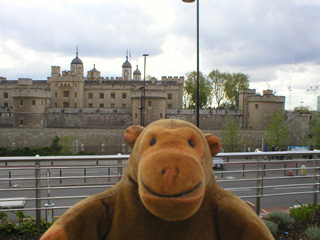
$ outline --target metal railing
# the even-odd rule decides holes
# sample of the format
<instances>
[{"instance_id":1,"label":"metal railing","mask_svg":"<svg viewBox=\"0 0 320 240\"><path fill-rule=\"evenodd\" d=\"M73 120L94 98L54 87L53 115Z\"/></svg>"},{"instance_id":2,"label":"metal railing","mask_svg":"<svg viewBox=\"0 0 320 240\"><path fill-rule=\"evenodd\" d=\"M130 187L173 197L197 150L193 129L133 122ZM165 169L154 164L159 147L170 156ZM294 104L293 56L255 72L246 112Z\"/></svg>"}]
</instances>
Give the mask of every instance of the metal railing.
<instances>
[{"instance_id":1,"label":"metal railing","mask_svg":"<svg viewBox=\"0 0 320 240\"><path fill-rule=\"evenodd\" d=\"M41 217L45 215L47 221L52 221L54 211L56 216L60 215L74 204L82 199L111 187L120 180L124 171L129 155L118 155L102 156L93 156L21 157L0 157L0 211L0 212L27 211L34 217L39 227ZM216 156L224 159L223 169L215 170L217 182L227 190L236 194L243 199L255 199L255 211L259 215L261 211L261 200L270 197L296 195L312 195L314 204L319 203L320 167L320 151L302 151L300 152L277 152L255 153L220 153ZM274 189L281 189L281 191L274 191Z\"/></svg>"}]
</instances>

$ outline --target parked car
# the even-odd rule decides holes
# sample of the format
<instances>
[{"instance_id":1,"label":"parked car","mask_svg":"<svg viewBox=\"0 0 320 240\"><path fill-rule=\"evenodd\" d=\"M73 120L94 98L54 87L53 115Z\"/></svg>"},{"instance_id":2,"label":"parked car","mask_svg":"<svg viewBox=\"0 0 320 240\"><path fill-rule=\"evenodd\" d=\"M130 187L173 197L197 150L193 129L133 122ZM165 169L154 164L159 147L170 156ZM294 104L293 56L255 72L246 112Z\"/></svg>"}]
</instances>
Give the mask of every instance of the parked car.
<instances>
[{"instance_id":1,"label":"parked car","mask_svg":"<svg viewBox=\"0 0 320 240\"><path fill-rule=\"evenodd\" d=\"M219 169L223 170L224 164L224 162L222 158L217 157L213 157L212 160L213 165L213 169Z\"/></svg>"}]
</instances>

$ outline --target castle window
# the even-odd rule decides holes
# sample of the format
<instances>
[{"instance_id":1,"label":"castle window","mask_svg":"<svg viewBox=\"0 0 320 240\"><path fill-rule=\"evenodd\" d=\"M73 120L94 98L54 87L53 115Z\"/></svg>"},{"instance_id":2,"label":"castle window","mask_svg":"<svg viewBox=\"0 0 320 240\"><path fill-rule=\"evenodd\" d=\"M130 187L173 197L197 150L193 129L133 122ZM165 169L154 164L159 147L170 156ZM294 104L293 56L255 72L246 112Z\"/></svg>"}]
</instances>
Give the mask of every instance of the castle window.
<instances>
[{"instance_id":1,"label":"castle window","mask_svg":"<svg viewBox=\"0 0 320 240\"><path fill-rule=\"evenodd\" d=\"M77 103L73 104L75 105L75 108L77 108Z\"/></svg>"},{"instance_id":2,"label":"castle window","mask_svg":"<svg viewBox=\"0 0 320 240\"><path fill-rule=\"evenodd\" d=\"M19 125L23 126L24 122L24 120L22 119L19 120Z\"/></svg>"},{"instance_id":3,"label":"castle window","mask_svg":"<svg viewBox=\"0 0 320 240\"><path fill-rule=\"evenodd\" d=\"M137 113L135 113L135 118L137 118Z\"/></svg>"},{"instance_id":4,"label":"castle window","mask_svg":"<svg viewBox=\"0 0 320 240\"><path fill-rule=\"evenodd\" d=\"M77 92L75 92L75 98L77 98Z\"/></svg>"},{"instance_id":5,"label":"castle window","mask_svg":"<svg viewBox=\"0 0 320 240\"><path fill-rule=\"evenodd\" d=\"M32 105L36 105L36 100L32 100Z\"/></svg>"},{"instance_id":6,"label":"castle window","mask_svg":"<svg viewBox=\"0 0 320 240\"><path fill-rule=\"evenodd\" d=\"M172 99L172 93L168 93L168 99Z\"/></svg>"},{"instance_id":7,"label":"castle window","mask_svg":"<svg viewBox=\"0 0 320 240\"><path fill-rule=\"evenodd\" d=\"M111 99L115 99L115 93L111 93Z\"/></svg>"},{"instance_id":8,"label":"castle window","mask_svg":"<svg viewBox=\"0 0 320 240\"><path fill-rule=\"evenodd\" d=\"M57 99L57 92L55 92L55 96Z\"/></svg>"},{"instance_id":9,"label":"castle window","mask_svg":"<svg viewBox=\"0 0 320 240\"><path fill-rule=\"evenodd\" d=\"M126 93L122 93L122 99L126 99L127 95Z\"/></svg>"},{"instance_id":10,"label":"castle window","mask_svg":"<svg viewBox=\"0 0 320 240\"><path fill-rule=\"evenodd\" d=\"M93 104L91 103L89 103L89 108L92 108L93 106Z\"/></svg>"},{"instance_id":11,"label":"castle window","mask_svg":"<svg viewBox=\"0 0 320 240\"><path fill-rule=\"evenodd\" d=\"M163 116L163 113L160 113L160 117L162 120Z\"/></svg>"},{"instance_id":12,"label":"castle window","mask_svg":"<svg viewBox=\"0 0 320 240\"><path fill-rule=\"evenodd\" d=\"M69 91L63 91L63 97L69 97Z\"/></svg>"},{"instance_id":13,"label":"castle window","mask_svg":"<svg viewBox=\"0 0 320 240\"><path fill-rule=\"evenodd\" d=\"M100 103L100 108L104 108L104 104L102 103Z\"/></svg>"},{"instance_id":14,"label":"castle window","mask_svg":"<svg viewBox=\"0 0 320 240\"><path fill-rule=\"evenodd\" d=\"M259 104L255 104L255 109L258 109L259 108Z\"/></svg>"},{"instance_id":15,"label":"castle window","mask_svg":"<svg viewBox=\"0 0 320 240\"><path fill-rule=\"evenodd\" d=\"M111 103L111 108L115 108L115 104L113 103Z\"/></svg>"},{"instance_id":16,"label":"castle window","mask_svg":"<svg viewBox=\"0 0 320 240\"><path fill-rule=\"evenodd\" d=\"M148 106L151 107L152 105L152 101L148 101Z\"/></svg>"},{"instance_id":17,"label":"castle window","mask_svg":"<svg viewBox=\"0 0 320 240\"><path fill-rule=\"evenodd\" d=\"M23 104L23 100L20 100L20 106L24 105Z\"/></svg>"},{"instance_id":18,"label":"castle window","mask_svg":"<svg viewBox=\"0 0 320 240\"><path fill-rule=\"evenodd\" d=\"M6 92L3 93L4 98L8 98L8 93Z\"/></svg>"},{"instance_id":19,"label":"castle window","mask_svg":"<svg viewBox=\"0 0 320 240\"><path fill-rule=\"evenodd\" d=\"M8 103L6 101L4 104L4 107L8 107Z\"/></svg>"},{"instance_id":20,"label":"castle window","mask_svg":"<svg viewBox=\"0 0 320 240\"><path fill-rule=\"evenodd\" d=\"M172 104L170 102L168 105L168 109L171 109L172 108Z\"/></svg>"},{"instance_id":21,"label":"castle window","mask_svg":"<svg viewBox=\"0 0 320 240\"><path fill-rule=\"evenodd\" d=\"M56 102L55 105L56 108L58 106Z\"/></svg>"},{"instance_id":22,"label":"castle window","mask_svg":"<svg viewBox=\"0 0 320 240\"><path fill-rule=\"evenodd\" d=\"M88 97L89 99L93 99L93 93L88 93Z\"/></svg>"},{"instance_id":23,"label":"castle window","mask_svg":"<svg viewBox=\"0 0 320 240\"><path fill-rule=\"evenodd\" d=\"M69 102L63 102L63 108L68 108L69 106Z\"/></svg>"},{"instance_id":24,"label":"castle window","mask_svg":"<svg viewBox=\"0 0 320 240\"><path fill-rule=\"evenodd\" d=\"M100 99L104 99L104 93L100 93Z\"/></svg>"}]
</instances>

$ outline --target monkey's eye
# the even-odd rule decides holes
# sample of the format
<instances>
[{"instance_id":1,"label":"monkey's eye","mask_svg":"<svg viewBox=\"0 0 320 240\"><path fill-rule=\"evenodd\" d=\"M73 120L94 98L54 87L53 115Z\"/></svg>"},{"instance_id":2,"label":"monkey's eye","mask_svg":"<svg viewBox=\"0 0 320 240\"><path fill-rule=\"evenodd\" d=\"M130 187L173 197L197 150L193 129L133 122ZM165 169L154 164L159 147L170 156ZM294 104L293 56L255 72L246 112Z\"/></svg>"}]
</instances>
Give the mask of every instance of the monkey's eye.
<instances>
[{"instance_id":1,"label":"monkey's eye","mask_svg":"<svg viewBox=\"0 0 320 240\"><path fill-rule=\"evenodd\" d=\"M151 147L152 146L156 143L156 138L152 138L149 143L150 143Z\"/></svg>"},{"instance_id":2,"label":"monkey's eye","mask_svg":"<svg viewBox=\"0 0 320 240\"><path fill-rule=\"evenodd\" d=\"M188 142L191 147L194 148L194 142L190 139L189 138Z\"/></svg>"}]
</instances>

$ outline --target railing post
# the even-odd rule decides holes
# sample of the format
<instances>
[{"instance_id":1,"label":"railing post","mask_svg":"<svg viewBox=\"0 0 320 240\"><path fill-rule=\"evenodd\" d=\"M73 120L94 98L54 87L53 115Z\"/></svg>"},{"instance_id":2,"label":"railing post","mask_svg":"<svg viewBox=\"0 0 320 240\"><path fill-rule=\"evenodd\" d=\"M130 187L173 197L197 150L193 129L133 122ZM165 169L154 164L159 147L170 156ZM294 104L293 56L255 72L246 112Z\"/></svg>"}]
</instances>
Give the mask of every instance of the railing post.
<instances>
[{"instance_id":1,"label":"railing post","mask_svg":"<svg viewBox=\"0 0 320 240\"><path fill-rule=\"evenodd\" d=\"M86 184L87 180L86 176L87 176L86 172L86 168L84 168L84 181Z\"/></svg>"},{"instance_id":2,"label":"railing post","mask_svg":"<svg viewBox=\"0 0 320 240\"><path fill-rule=\"evenodd\" d=\"M118 175L121 177L118 177L118 181L120 181L122 177L122 161L120 158L118 161Z\"/></svg>"},{"instance_id":3,"label":"railing post","mask_svg":"<svg viewBox=\"0 0 320 240\"><path fill-rule=\"evenodd\" d=\"M264 172L263 165L265 164L261 163L259 156L258 158L257 167L257 172L256 195L256 213L259 217L260 216L261 202L261 197L263 194L263 178Z\"/></svg>"},{"instance_id":4,"label":"railing post","mask_svg":"<svg viewBox=\"0 0 320 240\"><path fill-rule=\"evenodd\" d=\"M314 188L313 186L314 192L314 205L317 205L318 201L317 199L318 197L318 193L320 188L319 184L320 182L320 178L319 173L320 175L319 163L320 159L318 158L320 157L319 155L317 159L315 159L314 164L314 168L315 166L314 171Z\"/></svg>"},{"instance_id":5,"label":"railing post","mask_svg":"<svg viewBox=\"0 0 320 240\"><path fill-rule=\"evenodd\" d=\"M12 178L11 174L11 171L9 171L9 184L10 188L12 185L11 176Z\"/></svg>"},{"instance_id":6,"label":"railing post","mask_svg":"<svg viewBox=\"0 0 320 240\"><path fill-rule=\"evenodd\" d=\"M41 161L37 160L35 162L35 179L36 199L36 225L39 230L40 230L41 212L40 207L41 209L41 202L40 197L41 199L40 180L40 162Z\"/></svg>"},{"instance_id":7,"label":"railing post","mask_svg":"<svg viewBox=\"0 0 320 240\"><path fill-rule=\"evenodd\" d=\"M243 164L243 177L245 177L245 164Z\"/></svg>"}]
</instances>

